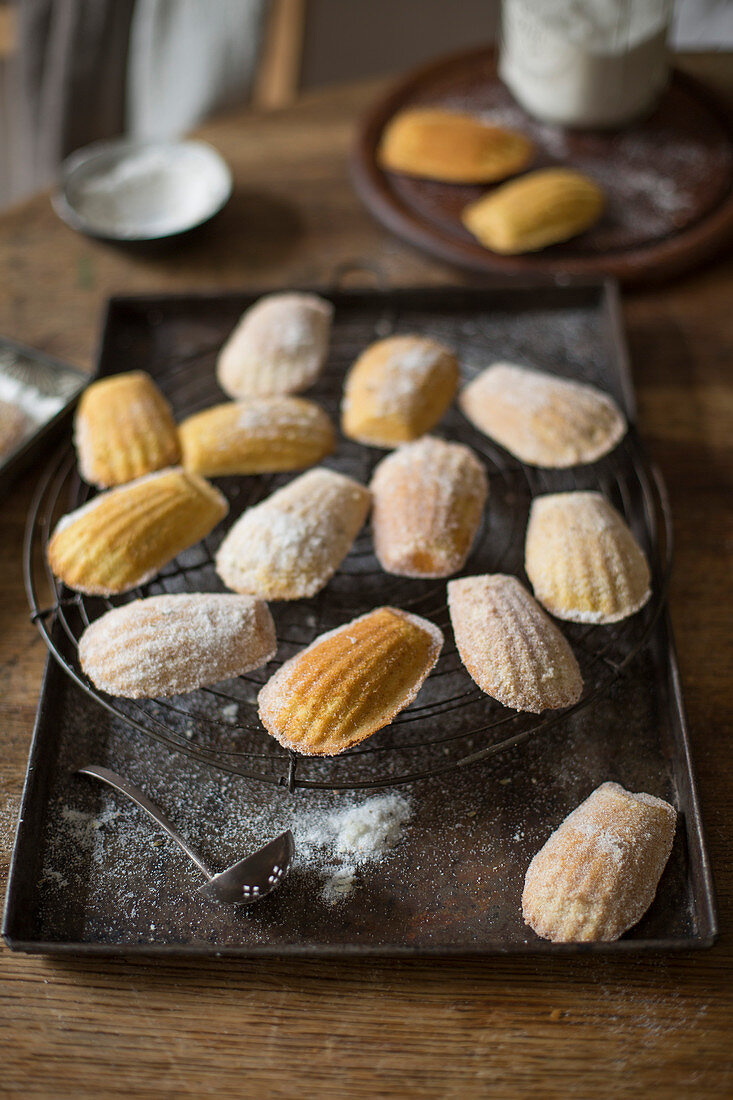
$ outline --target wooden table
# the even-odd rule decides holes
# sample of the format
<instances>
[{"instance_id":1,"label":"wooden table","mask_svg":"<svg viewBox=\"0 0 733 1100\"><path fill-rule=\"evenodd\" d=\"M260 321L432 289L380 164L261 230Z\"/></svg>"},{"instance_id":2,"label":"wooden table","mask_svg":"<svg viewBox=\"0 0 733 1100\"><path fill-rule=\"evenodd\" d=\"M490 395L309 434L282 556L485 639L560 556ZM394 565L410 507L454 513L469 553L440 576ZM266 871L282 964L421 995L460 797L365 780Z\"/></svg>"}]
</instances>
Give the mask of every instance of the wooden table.
<instances>
[{"instance_id":1,"label":"wooden table","mask_svg":"<svg viewBox=\"0 0 733 1100\"><path fill-rule=\"evenodd\" d=\"M720 944L711 951L651 958L374 962L94 962L2 955L0 1094L53 1097L335 1097L543 1097L720 1097L733 1091L733 966L730 772L733 768L730 692L730 567L725 558L731 488L731 375L733 371L733 261L729 259L680 283L626 299L625 310L639 399L642 432L667 479L674 509L677 552L671 603L723 927ZM382 86L374 83L320 93L281 113L230 116L205 127L203 135L222 150L234 169L236 194L219 221L173 251L137 257L78 237L54 217L45 194L0 218L0 331L87 367L92 366L105 298L116 292L284 286L327 281L336 264L358 258L379 264L394 284L456 282L462 277L403 247L374 225L350 191L345 161L354 119ZM21 534L35 475L29 475L0 506L0 708L3 751L0 766L0 849L6 870L46 649L28 620L21 580ZM687 60L686 66L733 93L732 59L722 56Z\"/></svg>"}]
</instances>

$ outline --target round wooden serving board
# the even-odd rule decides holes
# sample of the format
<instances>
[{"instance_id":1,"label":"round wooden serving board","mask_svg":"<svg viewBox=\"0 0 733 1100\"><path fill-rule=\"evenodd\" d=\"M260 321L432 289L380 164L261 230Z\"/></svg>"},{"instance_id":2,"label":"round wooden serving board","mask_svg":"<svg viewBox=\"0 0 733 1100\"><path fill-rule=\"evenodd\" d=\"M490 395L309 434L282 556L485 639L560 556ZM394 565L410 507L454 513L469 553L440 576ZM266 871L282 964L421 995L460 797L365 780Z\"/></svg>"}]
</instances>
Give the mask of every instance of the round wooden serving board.
<instances>
[{"instance_id":1,"label":"round wooden serving board","mask_svg":"<svg viewBox=\"0 0 733 1100\"><path fill-rule=\"evenodd\" d=\"M469 269L493 275L612 275L626 282L651 282L680 274L711 258L733 240L733 118L711 92L692 78L676 71L654 114L619 132L573 131L533 121L516 103L497 75L495 51L484 48L435 62L412 73L375 104L361 124L352 159L354 186L373 214L393 232L438 257ZM480 245L460 223L461 209L487 191L487 186L444 184L381 171L375 157L383 127L398 110L419 105L430 105L468 112L528 134L538 146L532 169L564 163L598 180L608 198L605 213L596 226L574 239L533 254L501 257Z\"/></svg>"}]
</instances>

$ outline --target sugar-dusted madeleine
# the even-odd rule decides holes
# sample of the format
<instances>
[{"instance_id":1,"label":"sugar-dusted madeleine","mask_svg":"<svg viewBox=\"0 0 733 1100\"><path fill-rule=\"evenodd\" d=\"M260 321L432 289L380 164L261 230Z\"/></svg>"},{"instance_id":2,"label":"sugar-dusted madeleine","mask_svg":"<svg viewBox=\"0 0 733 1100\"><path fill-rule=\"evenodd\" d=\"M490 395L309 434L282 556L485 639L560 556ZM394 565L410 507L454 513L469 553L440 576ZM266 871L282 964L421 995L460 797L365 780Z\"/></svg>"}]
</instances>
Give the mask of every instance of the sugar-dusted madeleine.
<instances>
[{"instance_id":1,"label":"sugar-dusted madeleine","mask_svg":"<svg viewBox=\"0 0 733 1100\"><path fill-rule=\"evenodd\" d=\"M603 192L592 180L572 170L563 168L546 168L528 174L501 186L465 208L462 214L463 225L486 247L496 253L509 255L538 251L550 245L570 239L589 228L600 218L604 204Z\"/></svg>"},{"instance_id":2,"label":"sugar-dusted madeleine","mask_svg":"<svg viewBox=\"0 0 733 1100\"><path fill-rule=\"evenodd\" d=\"M644 554L630 530L620 515L599 492L576 491L539 496L532 502L525 544L525 567L536 597L550 613L561 619L590 623L612 623L628 617L642 608L650 597L650 571Z\"/></svg>"},{"instance_id":3,"label":"sugar-dusted madeleine","mask_svg":"<svg viewBox=\"0 0 733 1100\"><path fill-rule=\"evenodd\" d=\"M80 471L84 480L100 488L106 488L127 483L157 470L175 465L180 460L180 448L177 428L169 405L150 376L142 371L130 371L94 382L82 394L75 417L74 438Z\"/></svg>"},{"instance_id":4,"label":"sugar-dusted madeleine","mask_svg":"<svg viewBox=\"0 0 733 1100\"><path fill-rule=\"evenodd\" d=\"M521 133L496 126L470 115L437 108L414 108L398 112L387 124L382 135L377 155L380 166L387 170L438 181L461 183L486 183L502 180L524 169L534 157L534 147L531 141Z\"/></svg>"},{"instance_id":5,"label":"sugar-dusted madeleine","mask_svg":"<svg viewBox=\"0 0 733 1100\"><path fill-rule=\"evenodd\" d=\"M431 436L425 436L415 442L402 446L383 459L376 467L370 487L373 498L372 529L376 554L383 569L389 573L412 577L445 577L457 572L465 562L477 532L488 493L488 481L482 464L470 448L458 443L449 443Z\"/></svg>"},{"instance_id":6,"label":"sugar-dusted madeleine","mask_svg":"<svg viewBox=\"0 0 733 1100\"><path fill-rule=\"evenodd\" d=\"M465 667L480 689L509 708L540 714L543 710L567 707L577 702L582 693L583 681L577 661L567 640L515 576L495 574L457 579L448 583L449 610L458 652Z\"/></svg>"},{"instance_id":7,"label":"sugar-dusted madeleine","mask_svg":"<svg viewBox=\"0 0 733 1100\"><path fill-rule=\"evenodd\" d=\"M671 853L676 825L676 810L664 800L644 793L631 793L614 782L604 782L563 821L532 860L526 873L522 902L524 920L540 937L557 942L613 941L638 922L652 903L663 871Z\"/></svg>"},{"instance_id":8,"label":"sugar-dusted madeleine","mask_svg":"<svg viewBox=\"0 0 733 1100\"><path fill-rule=\"evenodd\" d=\"M438 658L443 642L442 632L427 620L391 607L381 607L319 637L308 647L283 664L261 690L258 699L260 717L267 731L284 746L306 755L335 755L362 741L386 725L413 700Z\"/></svg>"},{"instance_id":9,"label":"sugar-dusted madeleine","mask_svg":"<svg viewBox=\"0 0 733 1100\"><path fill-rule=\"evenodd\" d=\"M23 410L13 403L0 399L0 460L6 456L18 446L30 426L30 420Z\"/></svg>"},{"instance_id":10,"label":"sugar-dusted madeleine","mask_svg":"<svg viewBox=\"0 0 733 1100\"><path fill-rule=\"evenodd\" d=\"M367 516L371 499L368 489L350 478L322 467L301 475L260 503L245 511L226 536L217 553L216 565L219 575L227 586L237 592L258 595L266 599L291 600L311 596L321 590L333 575L350 549Z\"/></svg>"},{"instance_id":11,"label":"sugar-dusted madeleine","mask_svg":"<svg viewBox=\"0 0 733 1100\"><path fill-rule=\"evenodd\" d=\"M300 469L316 464L333 451L335 444L334 428L325 412L313 402L297 397L277 395L221 404L190 416L179 427L184 468L205 476L244 475Z\"/></svg>"},{"instance_id":12,"label":"sugar-dusted madeleine","mask_svg":"<svg viewBox=\"0 0 733 1100\"><path fill-rule=\"evenodd\" d=\"M342 405L342 429L345 435L359 442L382 447L392 447L415 439L432 429L443 416L454 397L459 379L458 362L450 350L433 339L416 335L398 335L379 340L365 349L353 365L347 377Z\"/></svg>"},{"instance_id":13,"label":"sugar-dusted madeleine","mask_svg":"<svg viewBox=\"0 0 733 1100\"><path fill-rule=\"evenodd\" d=\"M333 308L330 302L310 293L285 292L262 297L246 311L222 348L217 361L216 373L219 384L227 395L234 398L246 398L299 392L311 386L320 375L327 355Z\"/></svg>"},{"instance_id":14,"label":"sugar-dusted madeleine","mask_svg":"<svg viewBox=\"0 0 733 1100\"><path fill-rule=\"evenodd\" d=\"M129 484L104 492L60 520L48 545L48 562L53 573L69 587L88 594L109 595L125 592L151 579L167 563L184 550L206 536L227 513L229 505L221 493L199 476L175 467L148 475Z\"/></svg>"},{"instance_id":15,"label":"sugar-dusted madeleine","mask_svg":"<svg viewBox=\"0 0 733 1100\"><path fill-rule=\"evenodd\" d=\"M545 372L508 363L495 363L484 370L461 391L459 404L467 418L479 429L525 463L546 468L562 468L596 461L615 447L627 432L626 420L615 402L606 394L589 385L557 377Z\"/></svg>"},{"instance_id":16,"label":"sugar-dusted madeleine","mask_svg":"<svg viewBox=\"0 0 733 1100\"><path fill-rule=\"evenodd\" d=\"M265 664L274 656L277 646L273 621L266 602L253 597L229 594L196 593L157 596L135 601L109 611L86 628L80 640L79 655L82 669L98 688L112 695L132 698L168 696L192 691L244 673Z\"/></svg>"}]
</instances>

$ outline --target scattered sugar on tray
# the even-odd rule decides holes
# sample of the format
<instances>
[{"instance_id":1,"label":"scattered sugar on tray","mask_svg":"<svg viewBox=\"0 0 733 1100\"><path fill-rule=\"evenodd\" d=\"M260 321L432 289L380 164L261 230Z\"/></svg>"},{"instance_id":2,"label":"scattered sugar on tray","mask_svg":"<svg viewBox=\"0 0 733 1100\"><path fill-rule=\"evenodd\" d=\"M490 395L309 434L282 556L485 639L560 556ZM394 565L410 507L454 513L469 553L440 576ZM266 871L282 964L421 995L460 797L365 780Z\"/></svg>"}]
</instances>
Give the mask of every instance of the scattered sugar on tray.
<instances>
[{"instance_id":1,"label":"scattered sugar on tray","mask_svg":"<svg viewBox=\"0 0 733 1100\"><path fill-rule=\"evenodd\" d=\"M239 703L233 702L222 707L220 712L223 719L227 722L234 724L237 722L239 709Z\"/></svg>"},{"instance_id":2,"label":"scattered sugar on tray","mask_svg":"<svg viewBox=\"0 0 733 1100\"><path fill-rule=\"evenodd\" d=\"M324 900L333 905L352 892L354 888L356 876L356 868L349 865L336 870L326 882L321 895Z\"/></svg>"}]
</instances>

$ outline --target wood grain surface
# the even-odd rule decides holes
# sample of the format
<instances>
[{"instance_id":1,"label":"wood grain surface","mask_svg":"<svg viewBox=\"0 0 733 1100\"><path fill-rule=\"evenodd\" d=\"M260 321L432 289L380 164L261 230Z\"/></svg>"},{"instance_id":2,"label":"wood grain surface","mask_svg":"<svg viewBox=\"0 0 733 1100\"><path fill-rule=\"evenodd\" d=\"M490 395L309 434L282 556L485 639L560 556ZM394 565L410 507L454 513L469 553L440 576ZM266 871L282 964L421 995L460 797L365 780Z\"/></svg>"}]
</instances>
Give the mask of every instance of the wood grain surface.
<instances>
[{"instance_id":1,"label":"wood grain surface","mask_svg":"<svg viewBox=\"0 0 733 1100\"><path fill-rule=\"evenodd\" d=\"M702 273L662 289L625 298L625 309L644 437L667 478L674 512L677 548L671 603L723 929L718 947L706 952L644 958L390 962L216 961L199 963L50 960L2 953L0 1095L36 1097L425 1097L721 1097L733 1093L733 884L730 774L733 770L730 685L730 508L732 475L733 261L730 256ZM374 226L347 183L346 157L356 117L384 87L374 83L320 93L281 113L225 117L202 132L233 164L235 197L217 221L174 249L135 254L86 241L57 221L44 195L0 217L0 331L87 367L92 365L105 299L110 293L327 282L337 264L356 259L378 264L394 284L457 282L462 276L422 258ZM0 505L0 854L6 871L45 651L28 618L22 585L20 546L25 515L36 474L29 474ZM686 60L684 66L717 83L733 101L733 68L730 55Z\"/></svg>"}]
</instances>

